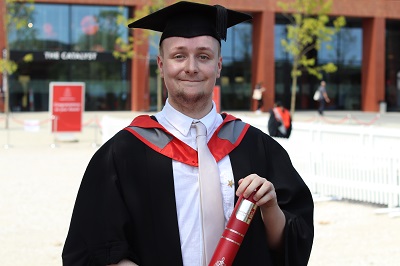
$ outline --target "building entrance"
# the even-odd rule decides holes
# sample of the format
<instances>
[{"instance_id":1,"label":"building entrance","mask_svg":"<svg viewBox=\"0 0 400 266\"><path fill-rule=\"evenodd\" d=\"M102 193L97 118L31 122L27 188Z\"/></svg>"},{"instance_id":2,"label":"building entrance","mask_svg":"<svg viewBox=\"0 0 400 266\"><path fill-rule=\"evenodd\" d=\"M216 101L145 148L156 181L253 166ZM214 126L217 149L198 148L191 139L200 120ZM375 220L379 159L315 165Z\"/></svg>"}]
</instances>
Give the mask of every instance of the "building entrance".
<instances>
[{"instance_id":1,"label":"building entrance","mask_svg":"<svg viewBox=\"0 0 400 266\"><path fill-rule=\"evenodd\" d=\"M81 53L77 52L53 52L46 51L42 52L33 52L33 62L20 64L18 71L9 77L10 99L10 111L47 111L49 103L49 82L62 81L84 82L86 87L85 104L85 110L91 111L100 110L130 110L129 98L130 90L130 61L122 62L115 60L110 53L85 52ZM13 60L18 62L26 52L11 52L11 56Z\"/></svg>"}]
</instances>

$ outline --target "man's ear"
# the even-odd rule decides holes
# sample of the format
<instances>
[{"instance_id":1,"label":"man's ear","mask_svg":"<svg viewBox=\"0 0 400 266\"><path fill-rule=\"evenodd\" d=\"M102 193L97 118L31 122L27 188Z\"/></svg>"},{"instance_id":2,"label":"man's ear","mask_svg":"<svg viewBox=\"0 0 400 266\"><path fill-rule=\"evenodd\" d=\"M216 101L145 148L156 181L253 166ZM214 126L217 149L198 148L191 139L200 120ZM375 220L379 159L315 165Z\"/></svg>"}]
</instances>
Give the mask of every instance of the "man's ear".
<instances>
[{"instance_id":1,"label":"man's ear","mask_svg":"<svg viewBox=\"0 0 400 266\"><path fill-rule=\"evenodd\" d=\"M159 69L161 78L163 78L163 59L159 54L157 57L157 61L158 69Z\"/></svg>"},{"instance_id":2,"label":"man's ear","mask_svg":"<svg viewBox=\"0 0 400 266\"><path fill-rule=\"evenodd\" d=\"M217 71L217 78L220 78L221 71L222 69L222 57L220 56L218 61L217 68L218 68Z\"/></svg>"}]
</instances>

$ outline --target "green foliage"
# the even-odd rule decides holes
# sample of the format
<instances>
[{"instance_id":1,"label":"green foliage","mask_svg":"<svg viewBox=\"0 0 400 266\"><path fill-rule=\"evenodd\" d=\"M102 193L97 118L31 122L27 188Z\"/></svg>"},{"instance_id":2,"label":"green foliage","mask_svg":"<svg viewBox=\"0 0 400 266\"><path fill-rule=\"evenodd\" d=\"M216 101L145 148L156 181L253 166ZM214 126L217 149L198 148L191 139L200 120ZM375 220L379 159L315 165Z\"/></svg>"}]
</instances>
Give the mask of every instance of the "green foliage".
<instances>
[{"instance_id":1,"label":"green foliage","mask_svg":"<svg viewBox=\"0 0 400 266\"><path fill-rule=\"evenodd\" d=\"M18 65L13 61L4 59L0 59L0 72L3 73L6 71L8 73L13 73L18 69Z\"/></svg>"},{"instance_id":2,"label":"green foliage","mask_svg":"<svg viewBox=\"0 0 400 266\"><path fill-rule=\"evenodd\" d=\"M7 11L5 17L6 24L9 31L14 30L19 30L27 27L28 21L30 17L30 16L34 10L34 1L32 0L19 1L15 0L6 0L6 7Z\"/></svg>"},{"instance_id":3,"label":"green foliage","mask_svg":"<svg viewBox=\"0 0 400 266\"><path fill-rule=\"evenodd\" d=\"M321 67L315 66L317 60L313 59L306 59L309 52L313 50L320 50L322 43L327 43L326 48L331 49L329 42L332 41L332 36L338 32L345 24L346 22L344 17L339 17L333 20L333 27L329 27L328 24L330 21L327 14L331 8L332 0L293 0L295 1L285 3L279 2L278 5L282 7L282 10L296 12L291 15L287 15L291 23L287 25L287 34L286 39L282 39L281 43L285 51L292 55L294 61L298 61L296 65L300 71L295 71L291 74L294 74L293 78L301 76L303 70L305 71L318 77L318 78L323 77L319 71L332 70L331 64L327 67ZM314 70L310 68L315 68Z\"/></svg>"},{"instance_id":4,"label":"green foliage","mask_svg":"<svg viewBox=\"0 0 400 266\"><path fill-rule=\"evenodd\" d=\"M326 44L326 49L333 49L329 43L334 35L346 24L346 19L342 16L335 18L332 22L332 26L330 26L330 19L328 15L332 5L332 0L293 0L289 2L288 1L276 3L286 12L285 16L289 19L290 23L286 26L287 32L286 38L281 40L281 44L285 51L293 57L293 61L291 74L292 80L292 97L291 112L294 112L295 99L296 93L297 78L306 72L322 80L322 72L330 73L334 72L338 69L332 62L322 65L318 65L315 58L310 57L310 51L321 50L322 44Z\"/></svg>"},{"instance_id":5,"label":"green foliage","mask_svg":"<svg viewBox=\"0 0 400 266\"><path fill-rule=\"evenodd\" d=\"M25 55L24 54L23 61L23 62L28 63L33 61L33 54L29 53Z\"/></svg>"},{"instance_id":6,"label":"green foliage","mask_svg":"<svg viewBox=\"0 0 400 266\"><path fill-rule=\"evenodd\" d=\"M34 0L17 1L19 0L6 0L6 15L2 18L6 33L14 31L19 34L24 36L30 32L26 30L29 26L29 22L32 22L31 18L34 11ZM13 61L9 59L9 46L7 41L6 45L6 49L7 53L5 58L0 59L0 72L4 74L5 70L8 74L13 74L18 68L18 63ZM26 54L23 58L23 62L29 62L33 61L33 54Z\"/></svg>"},{"instance_id":7,"label":"green foliage","mask_svg":"<svg viewBox=\"0 0 400 266\"><path fill-rule=\"evenodd\" d=\"M121 37L116 38L114 51L113 52L113 56L117 59L123 62L135 56L136 56L133 48L135 41L138 45L144 39L135 38L134 36L130 36L127 40ZM123 16L122 11L117 17L117 24L126 26L132 22L137 20L155 11L164 7L166 2L162 0L150 0L148 5L144 5L141 9L136 9L134 18L127 18ZM143 31L143 38L148 38L150 35L159 34L151 31ZM159 44L150 43L150 45L155 46Z\"/></svg>"},{"instance_id":8,"label":"green foliage","mask_svg":"<svg viewBox=\"0 0 400 266\"><path fill-rule=\"evenodd\" d=\"M116 49L113 52L113 56L123 62L133 57L134 53L133 48L133 37L129 37L127 43L123 38L119 37L118 37L115 42Z\"/></svg>"}]
</instances>

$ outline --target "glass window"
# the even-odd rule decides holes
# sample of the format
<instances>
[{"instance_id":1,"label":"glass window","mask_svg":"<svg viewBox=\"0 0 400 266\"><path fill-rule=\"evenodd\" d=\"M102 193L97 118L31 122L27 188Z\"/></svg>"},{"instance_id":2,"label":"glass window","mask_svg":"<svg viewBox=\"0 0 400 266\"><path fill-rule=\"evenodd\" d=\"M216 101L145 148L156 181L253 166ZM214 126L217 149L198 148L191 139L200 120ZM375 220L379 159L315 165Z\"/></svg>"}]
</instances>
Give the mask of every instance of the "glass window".
<instances>
[{"instance_id":1,"label":"glass window","mask_svg":"<svg viewBox=\"0 0 400 266\"><path fill-rule=\"evenodd\" d=\"M45 4L47 5L36 4L34 14L35 12L35 17L34 28L37 29L37 45L34 45L34 50L60 50L67 49L70 42L69 35L69 31L70 19L68 15L68 5L61 5ZM25 50L30 50L29 47L25 47Z\"/></svg>"},{"instance_id":2,"label":"glass window","mask_svg":"<svg viewBox=\"0 0 400 266\"><path fill-rule=\"evenodd\" d=\"M27 50L31 51L48 50L64 50L83 51L112 52L114 49L114 44L117 37L121 37L127 40L128 36L128 28L124 25L117 25L117 16L121 14L128 17L128 8L124 8L115 6L97 6L75 5L51 4L45 4L35 3L34 10L29 17L30 24L19 30L11 30L9 33L9 43L13 50Z\"/></svg>"},{"instance_id":3,"label":"glass window","mask_svg":"<svg viewBox=\"0 0 400 266\"><path fill-rule=\"evenodd\" d=\"M223 59L223 64L221 73L221 77L218 82L221 88L221 109L228 110L249 110L251 101L250 99L251 89L251 67L252 45L252 24L247 22L248 23L242 23L228 29L227 36L227 41L221 41L221 52Z\"/></svg>"},{"instance_id":4,"label":"glass window","mask_svg":"<svg viewBox=\"0 0 400 266\"><path fill-rule=\"evenodd\" d=\"M361 74L362 52L362 36L361 19L351 18L346 18L347 22L346 27L342 28L340 32L332 37L332 41L328 43L323 43L321 50L310 52L317 57L317 62L323 64L330 62L334 63L338 68L337 72L329 74L323 73L323 78L327 83L327 91L332 101L327 107L331 109L338 109L355 110L360 109L361 93ZM286 38L286 29L285 25L289 22L283 16L277 15L275 29L275 56L276 62L275 66L276 74L275 99L282 101L285 105L290 106L291 96L291 78L290 73L292 69L292 56L285 52L281 44L281 39ZM316 102L312 100L313 92L319 87L319 80L315 77L303 72L303 75L297 81L296 109L316 109ZM327 44L332 48L330 49L325 48Z\"/></svg>"},{"instance_id":5,"label":"glass window","mask_svg":"<svg viewBox=\"0 0 400 266\"><path fill-rule=\"evenodd\" d=\"M274 42L274 46L275 50L274 51L276 60L286 60L289 58L291 58L291 55L290 55L286 52L281 44L281 40L284 39L286 39L286 25L280 24L276 24L274 30L274 37L275 35Z\"/></svg>"},{"instance_id":6,"label":"glass window","mask_svg":"<svg viewBox=\"0 0 400 266\"><path fill-rule=\"evenodd\" d=\"M227 34L227 38L226 42L222 40L221 43L221 52L224 59L237 60L244 60L251 57L252 47L252 23L242 23L228 29Z\"/></svg>"},{"instance_id":7,"label":"glass window","mask_svg":"<svg viewBox=\"0 0 400 266\"><path fill-rule=\"evenodd\" d=\"M10 46L13 50L28 50L32 51L45 50L57 50L66 49L70 43L69 36L69 24L68 7L67 5L45 4L35 4L34 9L30 15L26 26L18 30L11 28L9 34L8 34ZM18 5L27 5L21 3Z\"/></svg>"},{"instance_id":8,"label":"glass window","mask_svg":"<svg viewBox=\"0 0 400 266\"><path fill-rule=\"evenodd\" d=\"M117 16L122 13L127 18L127 8L122 9L117 7L99 6L81 6L75 5L71 7L71 22L72 50L79 51L96 51L101 52L114 50L115 41L118 36L122 36L126 39L128 35L128 28L124 25L117 25Z\"/></svg>"},{"instance_id":9,"label":"glass window","mask_svg":"<svg viewBox=\"0 0 400 266\"><path fill-rule=\"evenodd\" d=\"M332 41L328 43L324 42L318 52L318 58L319 62L323 63L328 62L338 62L345 65L361 65L362 57L362 28L342 28L336 35L332 36ZM331 47L332 48L328 50L327 45Z\"/></svg>"},{"instance_id":10,"label":"glass window","mask_svg":"<svg viewBox=\"0 0 400 266\"><path fill-rule=\"evenodd\" d=\"M159 52L159 43L161 35L160 33L149 34L149 51L150 57L155 59L157 56Z\"/></svg>"},{"instance_id":11,"label":"glass window","mask_svg":"<svg viewBox=\"0 0 400 266\"><path fill-rule=\"evenodd\" d=\"M158 71L157 60L157 56L159 53L159 41L162 33L152 32L149 36L149 53L150 57L149 64L149 77L150 111L157 111L158 107L162 108L162 106L158 106L158 95L157 89L159 85L158 82L162 83L162 79L157 79ZM164 103L167 96L166 90L160 85L162 90L161 101L161 105Z\"/></svg>"},{"instance_id":12,"label":"glass window","mask_svg":"<svg viewBox=\"0 0 400 266\"><path fill-rule=\"evenodd\" d=\"M400 20L387 20L386 25L386 74L385 72L386 81L385 100L387 103L387 111L400 111L400 49L399 51L400 43Z\"/></svg>"},{"instance_id":13,"label":"glass window","mask_svg":"<svg viewBox=\"0 0 400 266\"><path fill-rule=\"evenodd\" d=\"M57 47L68 42L68 31L65 27L69 24L68 18L62 15L66 13L66 5L46 5L36 4L33 11L29 13L27 20L27 25L17 30L12 24L8 29L9 31L8 37L10 46L14 50L29 50L33 51L46 48L49 44L52 47L56 46ZM12 5L19 5L21 9L28 4L24 3L15 3ZM61 28L63 24L65 25L63 31Z\"/></svg>"}]
</instances>

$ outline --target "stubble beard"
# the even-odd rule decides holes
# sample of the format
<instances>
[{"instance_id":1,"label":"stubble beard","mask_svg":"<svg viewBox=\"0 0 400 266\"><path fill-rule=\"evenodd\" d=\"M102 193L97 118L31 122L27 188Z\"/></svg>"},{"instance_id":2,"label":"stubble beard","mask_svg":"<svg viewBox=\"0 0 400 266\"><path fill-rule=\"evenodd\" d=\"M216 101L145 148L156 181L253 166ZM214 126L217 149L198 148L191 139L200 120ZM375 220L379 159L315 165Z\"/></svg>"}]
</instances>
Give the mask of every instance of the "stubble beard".
<instances>
[{"instance_id":1,"label":"stubble beard","mask_svg":"<svg viewBox=\"0 0 400 266\"><path fill-rule=\"evenodd\" d=\"M185 91L179 91L175 96L176 100L175 101L176 105L178 105L180 109L186 113L190 113L195 112L202 111L207 105L211 96L206 94L204 91L199 92L194 95L186 93Z\"/></svg>"}]
</instances>

